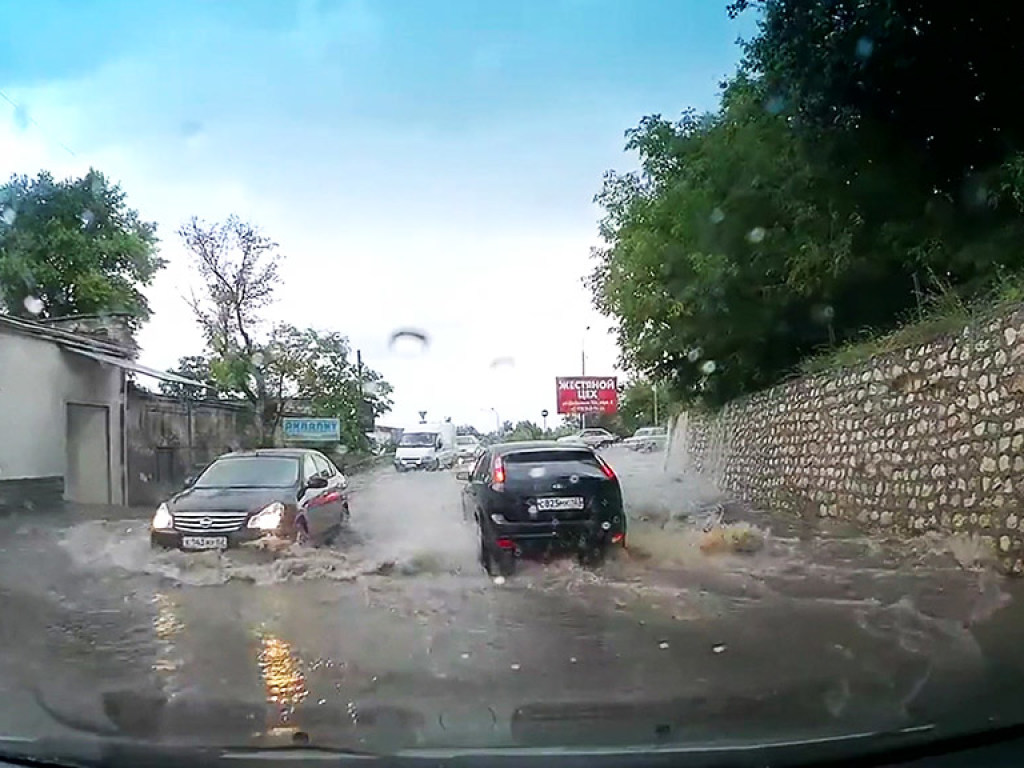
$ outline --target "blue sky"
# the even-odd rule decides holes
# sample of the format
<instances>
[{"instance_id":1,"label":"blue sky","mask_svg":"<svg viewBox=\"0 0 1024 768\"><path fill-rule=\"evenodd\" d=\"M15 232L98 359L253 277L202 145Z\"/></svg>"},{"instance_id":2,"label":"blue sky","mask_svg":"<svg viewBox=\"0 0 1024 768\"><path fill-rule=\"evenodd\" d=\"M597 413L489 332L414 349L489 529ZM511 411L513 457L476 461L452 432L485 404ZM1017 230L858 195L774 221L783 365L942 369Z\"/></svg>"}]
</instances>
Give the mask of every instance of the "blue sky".
<instances>
[{"instance_id":1,"label":"blue sky","mask_svg":"<svg viewBox=\"0 0 1024 768\"><path fill-rule=\"evenodd\" d=\"M554 376L578 372L580 345L586 345L589 372L611 372L617 353L605 319L595 315L580 279L588 270L599 210L591 203L605 169L628 169L634 160L622 152L623 132L645 115L714 107L718 82L735 68L740 52L735 40L752 32L752 19L728 20L724 2L633 0L443 0L240 0L236 2L124 2L120 0L0 0L0 89L22 109L0 101L0 172L78 174L93 165L122 183L131 203L145 218L157 221L169 266L149 292L156 315L142 334L143 362L165 367L202 346L182 298L194 278L173 231L192 214L211 221L235 213L261 225L286 254L285 282L271 318L342 331L396 387L395 423L412 420L419 409L488 427L496 407L504 419L537 418L542 407L553 410ZM399 355L387 345L391 331L407 325L425 330L432 342L421 355ZM491 360L511 356L516 365L491 368Z\"/></svg>"}]
</instances>

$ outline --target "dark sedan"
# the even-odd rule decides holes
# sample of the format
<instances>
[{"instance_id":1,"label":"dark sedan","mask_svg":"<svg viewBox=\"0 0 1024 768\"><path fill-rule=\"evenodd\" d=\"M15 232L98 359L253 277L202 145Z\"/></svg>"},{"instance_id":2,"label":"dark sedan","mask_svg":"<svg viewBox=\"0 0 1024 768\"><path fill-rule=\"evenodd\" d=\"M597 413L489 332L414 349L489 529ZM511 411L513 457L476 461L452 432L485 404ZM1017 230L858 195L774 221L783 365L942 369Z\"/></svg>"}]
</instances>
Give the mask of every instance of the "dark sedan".
<instances>
[{"instance_id":1,"label":"dark sedan","mask_svg":"<svg viewBox=\"0 0 1024 768\"><path fill-rule=\"evenodd\" d=\"M479 529L481 562L490 574L511 575L519 557L569 551L575 552L583 563L600 563L612 546L625 546L626 522L619 483L612 468L590 448L577 444L537 441L501 444L489 447L479 458L471 472L460 472L456 475L467 482L462 497L464 516L475 520Z\"/></svg>"},{"instance_id":2,"label":"dark sedan","mask_svg":"<svg viewBox=\"0 0 1024 768\"><path fill-rule=\"evenodd\" d=\"M185 489L158 507L151 524L151 541L154 546L192 550L224 549L267 536L289 539L301 544L331 542L349 516L347 480L331 461L318 451L303 449L263 449L226 454L216 459Z\"/></svg>"}]
</instances>

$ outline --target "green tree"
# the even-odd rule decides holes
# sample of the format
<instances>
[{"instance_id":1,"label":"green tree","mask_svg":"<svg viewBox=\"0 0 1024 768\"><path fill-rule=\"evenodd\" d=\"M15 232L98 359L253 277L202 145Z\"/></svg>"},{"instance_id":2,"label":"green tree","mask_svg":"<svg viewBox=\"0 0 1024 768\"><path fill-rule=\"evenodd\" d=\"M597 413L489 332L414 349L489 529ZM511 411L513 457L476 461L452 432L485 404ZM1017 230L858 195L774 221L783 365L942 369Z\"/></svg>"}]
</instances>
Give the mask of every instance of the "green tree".
<instances>
[{"instance_id":1,"label":"green tree","mask_svg":"<svg viewBox=\"0 0 1024 768\"><path fill-rule=\"evenodd\" d=\"M502 438L503 442L524 441L538 440L543 438L543 429L538 425L528 420L521 420L512 427L510 422L505 422L512 428L505 432Z\"/></svg>"},{"instance_id":2,"label":"green tree","mask_svg":"<svg viewBox=\"0 0 1024 768\"><path fill-rule=\"evenodd\" d=\"M256 413L260 445L272 445L283 416L291 409L308 408L318 416L340 418L343 443L352 448L368 448L360 412L367 409L375 418L391 409L391 387L378 372L364 365L360 371L352 357L348 340L343 334L280 323L270 326L264 312L272 304L279 281L277 245L251 225L233 217L222 224L206 224L194 219L179 232L195 259L198 271L204 281L203 293L191 298L191 306L207 342L210 374L222 393L247 399Z\"/></svg>"},{"instance_id":3,"label":"green tree","mask_svg":"<svg viewBox=\"0 0 1024 768\"><path fill-rule=\"evenodd\" d=\"M216 383L207 357L200 355L192 355L179 358L177 365L169 371L208 385L208 388L198 387L182 384L177 382L163 381L159 383L160 390L164 395L181 399L197 400L217 397Z\"/></svg>"},{"instance_id":4,"label":"green tree","mask_svg":"<svg viewBox=\"0 0 1024 768\"><path fill-rule=\"evenodd\" d=\"M55 318L77 314L126 313L142 323L152 314L142 289L150 284L165 262L157 255L156 224L141 220L137 212L127 206L124 192L94 169L82 177L58 181L44 171L34 178L15 176L0 188L0 302L7 313L24 317Z\"/></svg>"},{"instance_id":5,"label":"green tree","mask_svg":"<svg viewBox=\"0 0 1024 768\"><path fill-rule=\"evenodd\" d=\"M364 449L369 445L360 420L360 409L365 402L375 418L389 411L392 405L391 394L392 388L379 373L363 364L361 381L347 337L335 332L323 332L311 328L301 329L285 324L274 326L263 355L263 371L274 405L275 427L291 402L308 403L317 416L338 418L341 422L342 440L348 447Z\"/></svg>"},{"instance_id":6,"label":"green tree","mask_svg":"<svg viewBox=\"0 0 1024 768\"><path fill-rule=\"evenodd\" d=\"M252 225L233 216L222 223L207 224L195 218L179 229L179 235L192 256L203 283L202 292L190 298L190 305L208 346L211 372L222 392L246 398L255 410L259 445L271 445L282 414L281 398L265 375L262 337L267 325L264 313L273 301L276 288L279 284L277 244Z\"/></svg>"}]
</instances>

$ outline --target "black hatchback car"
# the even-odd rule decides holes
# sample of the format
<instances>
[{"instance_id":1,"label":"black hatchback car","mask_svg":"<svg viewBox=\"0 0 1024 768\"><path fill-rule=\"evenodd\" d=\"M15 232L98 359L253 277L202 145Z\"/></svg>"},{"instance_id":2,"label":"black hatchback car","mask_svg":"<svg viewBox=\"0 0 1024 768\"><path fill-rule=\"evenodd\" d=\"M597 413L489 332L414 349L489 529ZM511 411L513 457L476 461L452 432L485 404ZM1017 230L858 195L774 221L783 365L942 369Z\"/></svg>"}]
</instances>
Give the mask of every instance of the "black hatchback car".
<instances>
[{"instance_id":1,"label":"black hatchback car","mask_svg":"<svg viewBox=\"0 0 1024 768\"><path fill-rule=\"evenodd\" d=\"M456 477L467 482L461 495L465 519L474 519L479 527L481 563L490 574L510 575L515 570L517 558L573 551L583 563L596 564L601 562L612 546L625 546L626 522L619 483L612 468L590 448L576 444L536 441L492 445L480 456L471 472L459 472Z\"/></svg>"},{"instance_id":2,"label":"black hatchback car","mask_svg":"<svg viewBox=\"0 0 1024 768\"><path fill-rule=\"evenodd\" d=\"M159 506L151 522L151 542L154 546L192 550L224 549L267 536L281 537L301 543L325 543L332 540L349 516L347 480L329 459L318 451L305 449L263 449L221 455L195 479L186 482L187 487Z\"/></svg>"}]
</instances>

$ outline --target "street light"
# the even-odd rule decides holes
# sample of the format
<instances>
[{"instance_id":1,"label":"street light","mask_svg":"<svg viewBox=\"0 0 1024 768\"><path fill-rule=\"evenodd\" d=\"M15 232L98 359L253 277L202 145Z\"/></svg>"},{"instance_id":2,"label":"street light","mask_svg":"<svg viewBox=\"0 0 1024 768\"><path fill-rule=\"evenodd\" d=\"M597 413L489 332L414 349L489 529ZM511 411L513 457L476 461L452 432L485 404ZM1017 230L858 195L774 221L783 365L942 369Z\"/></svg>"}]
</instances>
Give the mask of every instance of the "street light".
<instances>
[{"instance_id":1,"label":"street light","mask_svg":"<svg viewBox=\"0 0 1024 768\"><path fill-rule=\"evenodd\" d=\"M496 423L496 435L500 437L501 431L501 425L500 418L498 412L494 407L487 409L494 414Z\"/></svg>"}]
</instances>

